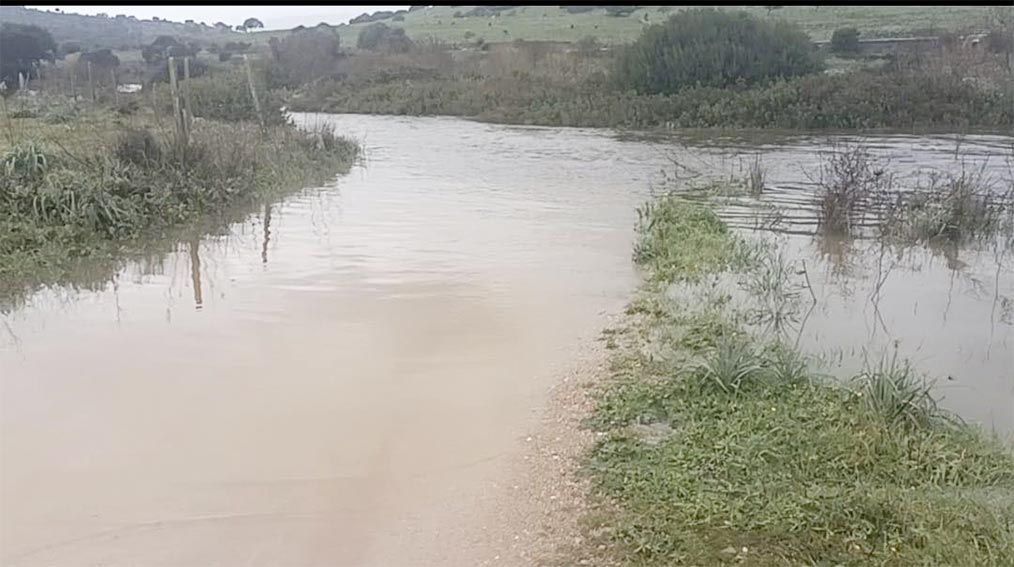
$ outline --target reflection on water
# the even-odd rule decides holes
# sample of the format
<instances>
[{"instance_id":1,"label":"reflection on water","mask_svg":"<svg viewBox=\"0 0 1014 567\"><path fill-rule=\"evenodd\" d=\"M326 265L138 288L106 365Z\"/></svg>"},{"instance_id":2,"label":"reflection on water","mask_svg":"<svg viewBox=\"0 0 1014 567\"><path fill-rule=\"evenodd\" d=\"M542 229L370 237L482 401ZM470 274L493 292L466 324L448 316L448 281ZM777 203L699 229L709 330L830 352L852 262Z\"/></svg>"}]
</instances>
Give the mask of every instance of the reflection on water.
<instances>
[{"instance_id":1,"label":"reflection on water","mask_svg":"<svg viewBox=\"0 0 1014 567\"><path fill-rule=\"evenodd\" d=\"M270 240L270 227L272 206L271 203L265 203L263 217L263 242L261 250L261 257L262 263L266 265L268 262L268 248Z\"/></svg>"},{"instance_id":2,"label":"reflection on water","mask_svg":"<svg viewBox=\"0 0 1014 567\"><path fill-rule=\"evenodd\" d=\"M200 247L200 240L195 237L189 242L190 270L195 308L199 310L203 305L202 295L200 255L199 251Z\"/></svg>"},{"instance_id":3,"label":"reflection on water","mask_svg":"<svg viewBox=\"0 0 1014 567\"><path fill-rule=\"evenodd\" d=\"M835 375L848 376L896 351L936 381L935 392L945 408L1007 436L1014 431L1014 374L1010 371L1014 360L1014 324L1003 316L1002 307L1014 294L1010 255L998 256L991 251L958 251L952 247L892 249L874 241L853 241L845 245L833 245L833 254L828 255L829 239L812 239L796 236L782 238L792 257L807 260L808 274L818 301L799 332L804 350L823 357Z\"/></svg>"},{"instance_id":4,"label":"reflection on water","mask_svg":"<svg viewBox=\"0 0 1014 567\"><path fill-rule=\"evenodd\" d=\"M475 522L474 504L500 476L504 457L533 420L548 386L573 357L574 348L601 328L603 313L619 310L638 281L630 262L635 210L676 162L693 170L738 176L745 156L761 152L771 189L758 201L740 198L722 211L732 225L779 228L789 262L804 261L818 304L798 320L800 344L848 372L860 359L895 344L921 368L943 381L944 406L1001 431L1014 431L1011 300L1014 290L1009 258L986 251L937 248L881 249L876 242L813 238L810 177L826 139L805 137L647 138L583 129L508 127L441 118L299 115L301 121L327 120L366 143L367 163L336 182L269 204L221 232L161 243L151 254L118 267L82 265L79 285L40 290L3 318L0 333L2 564L8 565L351 564L455 564L433 549L432 525L458 529ZM878 136L867 139L904 176L956 166L953 136ZM1008 137L966 136L960 144L966 159L1001 168Z\"/></svg>"}]
</instances>

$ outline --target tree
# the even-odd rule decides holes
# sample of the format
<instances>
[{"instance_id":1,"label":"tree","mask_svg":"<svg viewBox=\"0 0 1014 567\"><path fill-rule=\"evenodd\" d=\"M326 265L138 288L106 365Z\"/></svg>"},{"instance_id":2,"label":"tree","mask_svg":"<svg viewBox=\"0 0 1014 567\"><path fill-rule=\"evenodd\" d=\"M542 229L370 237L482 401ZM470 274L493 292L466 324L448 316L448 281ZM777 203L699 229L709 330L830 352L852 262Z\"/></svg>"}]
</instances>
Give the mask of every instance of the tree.
<instances>
[{"instance_id":1,"label":"tree","mask_svg":"<svg viewBox=\"0 0 1014 567\"><path fill-rule=\"evenodd\" d=\"M159 63L168 57L182 57L195 55L196 53L192 48L185 45L172 36L164 35L158 37L149 45L142 48L142 57L144 61L150 64L155 64Z\"/></svg>"},{"instance_id":2,"label":"tree","mask_svg":"<svg viewBox=\"0 0 1014 567\"><path fill-rule=\"evenodd\" d=\"M111 49L106 48L82 53L73 66L73 72L82 80L87 78L88 67L88 63L91 63L92 71L97 83L105 83L110 77L110 70L117 68L120 64L120 59L113 53Z\"/></svg>"},{"instance_id":3,"label":"tree","mask_svg":"<svg viewBox=\"0 0 1014 567\"><path fill-rule=\"evenodd\" d=\"M361 49L399 53L407 52L412 48L413 42L407 36L403 28L397 27L391 27L379 22L368 25L362 29L357 40L357 47Z\"/></svg>"},{"instance_id":4,"label":"tree","mask_svg":"<svg viewBox=\"0 0 1014 567\"><path fill-rule=\"evenodd\" d=\"M269 80L273 85L292 86L333 75L342 56L340 37L331 27L314 27L286 35L282 41L272 37L269 41L272 56L269 71Z\"/></svg>"},{"instance_id":5,"label":"tree","mask_svg":"<svg viewBox=\"0 0 1014 567\"><path fill-rule=\"evenodd\" d=\"M257 18L248 18L242 24L244 28L248 29L256 29L264 27L263 23Z\"/></svg>"},{"instance_id":6,"label":"tree","mask_svg":"<svg viewBox=\"0 0 1014 567\"><path fill-rule=\"evenodd\" d=\"M840 55L855 55L860 52L859 31L853 27L838 28L833 32L830 43L831 52Z\"/></svg>"},{"instance_id":7,"label":"tree","mask_svg":"<svg viewBox=\"0 0 1014 567\"><path fill-rule=\"evenodd\" d=\"M59 52L60 54L67 55L79 52L83 49L79 42L68 41L60 45Z\"/></svg>"},{"instance_id":8,"label":"tree","mask_svg":"<svg viewBox=\"0 0 1014 567\"><path fill-rule=\"evenodd\" d=\"M242 53L247 51L251 48L252 44L249 42L235 42L231 41L226 43L222 46L222 50L231 52L236 53Z\"/></svg>"},{"instance_id":9,"label":"tree","mask_svg":"<svg viewBox=\"0 0 1014 567\"><path fill-rule=\"evenodd\" d=\"M147 71L145 80L149 83L160 82L168 82L169 78L168 68L167 64L152 65ZM194 78L199 77L207 73L208 69L208 65L201 60L193 59L189 64L190 77ZM178 77L182 78L185 72L184 63L182 57L175 60L176 73Z\"/></svg>"},{"instance_id":10,"label":"tree","mask_svg":"<svg viewBox=\"0 0 1014 567\"><path fill-rule=\"evenodd\" d=\"M107 48L98 50L82 53L78 61L84 63L90 62L95 67L106 69L111 69L119 66L120 62L119 58L111 50Z\"/></svg>"},{"instance_id":11,"label":"tree","mask_svg":"<svg viewBox=\"0 0 1014 567\"><path fill-rule=\"evenodd\" d=\"M797 76L820 71L823 63L808 36L798 28L784 21L773 22L756 18L744 12L732 12L708 8L685 10L669 18L666 22L647 27L636 41L621 51L613 71L613 81L618 87L648 94L670 94L687 87L700 86L723 88L738 84L744 85L767 82L775 78Z\"/></svg>"},{"instance_id":12,"label":"tree","mask_svg":"<svg viewBox=\"0 0 1014 567\"><path fill-rule=\"evenodd\" d=\"M18 74L22 73L28 76L37 63L44 60L53 61L57 50L57 45L48 31L38 26L8 23L4 22L0 28L0 80L5 81L9 89L18 87Z\"/></svg>"},{"instance_id":13,"label":"tree","mask_svg":"<svg viewBox=\"0 0 1014 567\"><path fill-rule=\"evenodd\" d=\"M225 32L226 31L231 31L232 27L227 24L223 22L219 21L214 24L214 28L219 31Z\"/></svg>"}]
</instances>

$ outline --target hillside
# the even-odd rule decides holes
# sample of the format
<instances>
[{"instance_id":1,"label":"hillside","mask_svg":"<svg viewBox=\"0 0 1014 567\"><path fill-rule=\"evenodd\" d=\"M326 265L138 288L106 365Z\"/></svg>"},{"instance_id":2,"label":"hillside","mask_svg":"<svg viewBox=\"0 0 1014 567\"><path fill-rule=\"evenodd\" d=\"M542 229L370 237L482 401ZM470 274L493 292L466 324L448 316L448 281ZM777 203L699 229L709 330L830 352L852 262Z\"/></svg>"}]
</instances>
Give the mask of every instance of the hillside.
<instances>
[{"instance_id":1,"label":"hillside","mask_svg":"<svg viewBox=\"0 0 1014 567\"><path fill-rule=\"evenodd\" d=\"M78 42L84 50L100 48L123 49L149 44L160 35L171 35L178 38L203 44L214 42L234 41L245 36L240 32L220 30L208 25L203 26L199 23L185 23L145 20L124 16L107 17L50 12L24 8L20 6L0 6L0 22L36 25L49 30L57 44L68 42ZM181 6L180 11L185 12L186 8Z\"/></svg>"},{"instance_id":2,"label":"hillside","mask_svg":"<svg viewBox=\"0 0 1014 567\"><path fill-rule=\"evenodd\" d=\"M630 11L608 6L431 6L389 16L381 20L387 25L403 27L409 36L417 41L429 38L449 43L473 42L482 39L487 42L507 42L517 40L574 41L591 36L604 43L624 43L634 40L646 25L659 22L684 6L642 6ZM799 24L815 41L828 40L835 29L848 26L857 28L864 38L889 37L910 37L942 32L962 32L983 29L993 8L985 6L889 6L787 6L772 10L762 6L731 6L726 9L741 9L764 18L782 19ZM103 17L41 11L17 6L0 6L0 21L39 25L52 33L57 43L78 42L86 49L107 47L120 50L151 43L158 35L169 35L204 45L240 40L264 43L271 37L284 36L288 31L263 31L244 33L193 23L145 20L124 16ZM370 23L336 25L344 46L354 47L360 31ZM186 7L180 7L181 17L186 17Z\"/></svg>"},{"instance_id":3,"label":"hillside","mask_svg":"<svg viewBox=\"0 0 1014 567\"><path fill-rule=\"evenodd\" d=\"M480 38L488 42L500 42L517 40L574 41L591 35L604 43L625 43L633 40L647 24L660 22L682 7L658 6L643 6L625 15L609 15L607 6L570 6L565 9L558 6L432 6L381 20L387 25L403 27L411 38L418 40L430 38L450 43L472 42ZM835 29L847 26L857 27L864 38L887 37L910 37L945 31L958 32L981 29L988 19L991 8L984 6L897 6L887 7L865 6L787 6L769 11L764 6L732 6L727 9L741 9L761 17L784 19L798 24L815 40L828 40ZM359 31L370 23L337 26L344 45L354 45ZM263 40L280 32L256 32L248 36Z\"/></svg>"}]
</instances>

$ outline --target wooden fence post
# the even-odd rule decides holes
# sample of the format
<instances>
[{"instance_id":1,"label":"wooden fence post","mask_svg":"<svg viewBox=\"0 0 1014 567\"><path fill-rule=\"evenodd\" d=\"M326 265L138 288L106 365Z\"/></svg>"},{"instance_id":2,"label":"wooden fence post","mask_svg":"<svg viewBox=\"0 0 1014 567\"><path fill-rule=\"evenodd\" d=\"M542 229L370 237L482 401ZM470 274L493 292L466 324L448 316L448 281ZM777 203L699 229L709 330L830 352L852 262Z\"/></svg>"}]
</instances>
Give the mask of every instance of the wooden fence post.
<instances>
[{"instance_id":1,"label":"wooden fence post","mask_svg":"<svg viewBox=\"0 0 1014 567\"><path fill-rule=\"evenodd\" d=\"M193 110L191 94L189 57L184 57L184 95L185 109L184 117L188 134L188 138L192 128Z\"/></svg>"},{"instance_id":2,"label":"wooden fence post","mask_svg":"<svg viewBox=\"0 0 1014 567\"><path fill-rule=\"evenodd\" d=\"M252 71L247 53L243 55L249 87L258 119L262 129L264 129L265 125L259 101L254 83Z\"/></svg>"},{"instance_id":3,"label":"wooden fence post","mask_svg":"<svg viewBox=\"0 0 1014 567\"><path fill-rule=\"evenodd\" d=\"M184 153L187 143L185 125L182 119L182 113L177 78L176 63L174 57L168 57L171 99L172 97L174 116L174 124L176 132L176 141L177 149L182 164L184 157Z\"/></svg>"},{"instance_id":4,"label":"wooden fence post","mask_svg":"<svg viewBox=\"0 0 1014 567\"><path fill-rule=\"evenodd\" d=\"M92 65L91 61L87 61L87 75L88 79L91 98L94 103L96 99L96 94L93 80L92 69Z\"/></svg>"}]
</instances>

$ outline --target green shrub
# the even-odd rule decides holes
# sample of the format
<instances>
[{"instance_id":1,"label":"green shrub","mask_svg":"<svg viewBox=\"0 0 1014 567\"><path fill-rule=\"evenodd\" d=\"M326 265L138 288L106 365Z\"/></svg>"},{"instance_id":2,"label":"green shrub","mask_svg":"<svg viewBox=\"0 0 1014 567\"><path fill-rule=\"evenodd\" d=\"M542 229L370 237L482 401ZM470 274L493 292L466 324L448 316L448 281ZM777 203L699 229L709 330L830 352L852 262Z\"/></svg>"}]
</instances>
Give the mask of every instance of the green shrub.
<instances>
[{"instance_id":1,"label":"green shrub","mask_svg":"<svg viewBox=\"0 0 1014 567\"><path fill-rule=\"evenodd\" d=\"M272 56L269 71L269 81L272 86L294 86L333 75L342 56L340 36L335 30L329 27L318 27L294 32L279 40L272 38L269 42Z\"/></svg>"},{"instance_id":2,"label":"green shrub","mask_svg":"<svg viewBox=\"0 0 1014 567\"><path fill-rule=\"evenodd\" d=\"M159 164L162 159L162 148L158 141L148 129L130 129L122 133L115 146L114 153L115 157L125 163L141 166L148 166Z\"/></svg>"},{"instance_id":3,"label":"green shrub","mask_svg":"<svg viewBox=\"0 0 1014 567\"><path fill-rule=\"evenodd\" d=\"M391 27L379 22L367 26L361 31L357 39L357 47L360 49L401 53L407 52L412 47L413 43L407 36L404 29L397 27Z\"/></svg>"},{"instance_id":4,"label":"green shrub","mask_svg":"<svg viewBox=\"0 0 1014 567\"><path fill-rule=\"evenodd\" d=\"M800 76L822 70L822 60L804 32L782 21L774 23L757 19L744 12L734 13L712 9L694 9L678 13L664 23L651 26L644 31L638 40L621 52L613 75L615 84L622 89L633 89L642 94L669 94L694 86L725 87L738 84L746 85L767 82L777 78Z\"/></svg>"},{"instance_id":5,"label":"green shrub","mask_svg":"<svg viewBox=\"0 0 1014 567\"><path fill-rule=\"evenodd\" d=\"M41 147L32 142L27 142L11 147L2 157L3 174L8 177L17 177L27 180L42 178L49 169L52 159Z\"/></svg>"},{"instance_id":6,"label":"green shrub","mask_svg":"<svg viewBox=\"0 0 1014 567\"><path fill-rule=\"evenodd\" d=\"M262 119L268 124L281 124L287 120L281 109L281 102L275 92L267 89L259 72L256 76L262 79L255 82L261 108L262 116L258 117L245 72L238 70L192 80L191 89L195 116L204 118L231 121L255 121Z\"/></svg>"},{"instance_id":7,"label":"green shrub","mask_svg":"<svg viewBox=\"0 0 1014 567\"><path fill-rule=\"evenodd\" d=\"M853 55L858 54L860 49L859 38L859 33L857 29L853 27L838 28L833 32L830 43L831 52L840 55Z\"/></svg>"}]
</instances>

